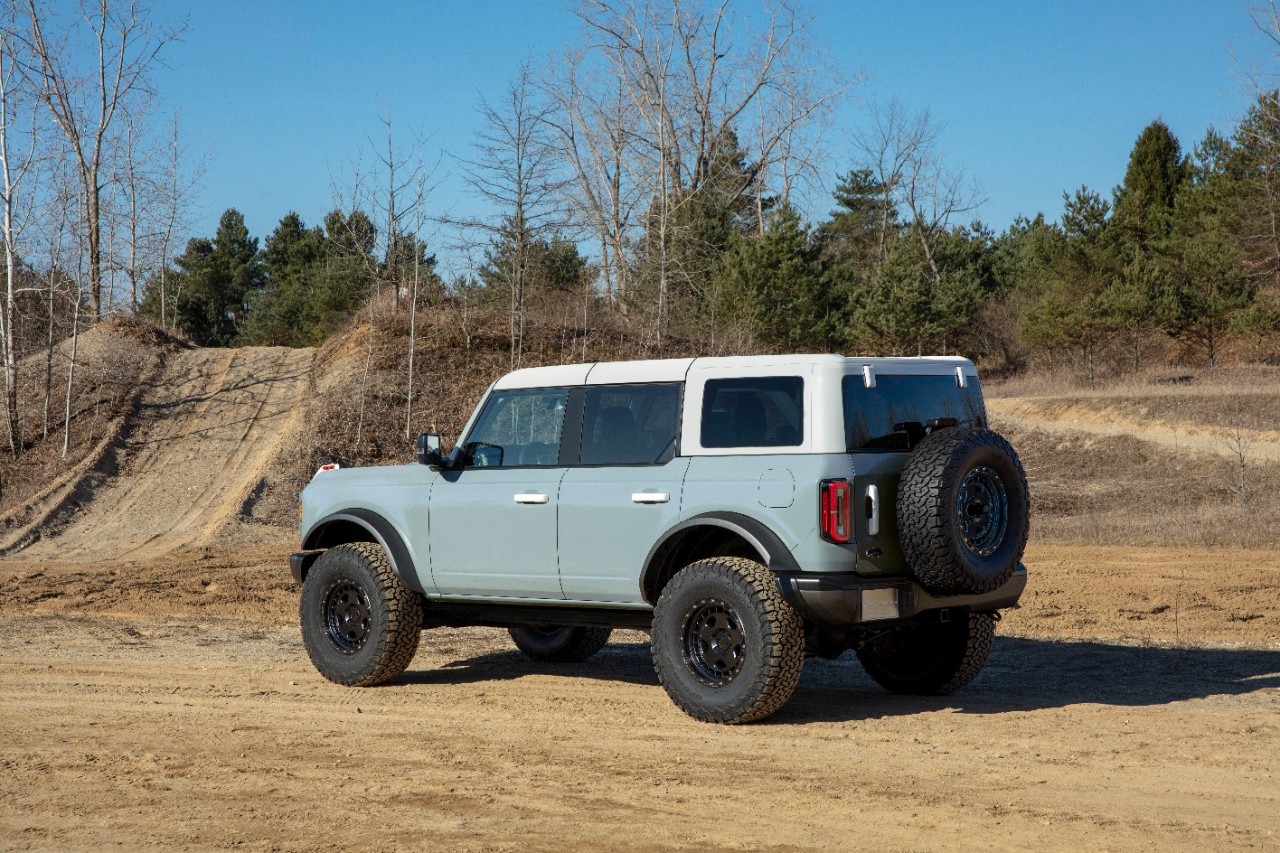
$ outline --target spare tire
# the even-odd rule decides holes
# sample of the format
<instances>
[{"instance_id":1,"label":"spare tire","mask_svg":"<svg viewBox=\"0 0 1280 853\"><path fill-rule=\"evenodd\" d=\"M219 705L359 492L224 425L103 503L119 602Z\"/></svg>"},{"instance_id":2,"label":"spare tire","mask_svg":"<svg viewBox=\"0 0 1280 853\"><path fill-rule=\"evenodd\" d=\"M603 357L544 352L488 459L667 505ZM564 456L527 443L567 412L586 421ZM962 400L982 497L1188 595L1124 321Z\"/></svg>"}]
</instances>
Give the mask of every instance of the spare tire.
<instances>
[{"instance_id":1,"label":"spare tire","mask_svg":"<svg viewBox=\"0 0 1280 853\"><path fill-rule=\"evenodd\" d=\"M988 429L945 428L927 435L916 447L902 472L897 501L897 527L903 555L920 584L937 594L989 593L1006 582L1021 558L1028 537L1030 508L1025 472L1015 451L1003 437Z\"/></svg>"}]
</instances>

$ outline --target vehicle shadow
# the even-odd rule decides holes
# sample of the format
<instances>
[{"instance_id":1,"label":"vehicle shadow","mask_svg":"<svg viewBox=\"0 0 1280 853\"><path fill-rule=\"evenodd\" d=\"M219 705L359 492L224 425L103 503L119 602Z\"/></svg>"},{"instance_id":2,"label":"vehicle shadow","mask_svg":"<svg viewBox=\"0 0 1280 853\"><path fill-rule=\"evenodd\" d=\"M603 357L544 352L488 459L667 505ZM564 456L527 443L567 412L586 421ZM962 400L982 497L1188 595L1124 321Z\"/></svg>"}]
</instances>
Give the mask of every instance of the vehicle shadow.
<instances>
[{"instance_id":1,"label":"vehicle shadow","mask_svg":"<svg viewBox=\"0 0 1280 853\"><path fill-rule=\"evenodd\" d=\"M453 661L434 669L410 670L388 683L452 685L507 680L536 675L556 675L571 678L589 678L643 685L659 686L648 643L611 643L585 663L548 663L531 660L515 649L493 652Z\"/></svg>"},{"instance_id":2,"label":"vehicle shadow","mask_svg":"<svg viewBox=\"0 0 1280 853\"><path fill-rule=\"evenodd\" d=\"M1063 641L1018 637L997 637L989 661L978 678L964 689L943 697L902 696L889 693L870 680L851 651L836 660L809 659L794 698L767 722L777 724L852 721L951 708L962 713L993 714L1091 704L1118 706L1155 706L1218 695L1238 696L1280 687L1280 650L1215 648L1175 648L1128 645L1098 641ZM514 679L538 673L658 686L647 643L618 643L608 646L588 662L579 664L548 664L531 661L516 651L491 653L453 661L438 669L409 671L395 681L422 684L457 684Z\"/></svg>"},{"instance_id":3,"label":"vehicle shadow","mask_svg":"<svg viewBox=\"0 0 1280 853\"><path fill-rule=\"evenodd\" d=\"M1129 645L1099 641L1062 641L1017 637L997 637L985 668L971 684L950 696L932 697L904 696L888 693L869 678L851 652L834 661L808 661L801 684L791 702L775 716L778 723L838 721L884 717L947 708L963 713L990 714L1058 708L1082 704L1118 706L1156 706L1217 695L1237 696L1280 687L1280 650L1212 648L1175 648Z\"/></svg>"}]
</instances>

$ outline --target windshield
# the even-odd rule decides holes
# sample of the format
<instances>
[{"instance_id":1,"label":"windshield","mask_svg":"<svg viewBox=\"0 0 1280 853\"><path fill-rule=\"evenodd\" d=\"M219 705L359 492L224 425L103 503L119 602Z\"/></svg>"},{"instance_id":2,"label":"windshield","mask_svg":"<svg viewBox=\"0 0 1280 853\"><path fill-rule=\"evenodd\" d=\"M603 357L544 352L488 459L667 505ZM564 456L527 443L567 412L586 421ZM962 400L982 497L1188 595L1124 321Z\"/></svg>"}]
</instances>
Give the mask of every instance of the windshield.
<instances>
[{"instance_id":1,"label":"windshield","mask_svg":"<svg viewBox=\"0 0 1280 853\"><path fill-rule=\"evenodd\" d=\"M986 420L979 382L975 377L967 377L967 388L959 388L954 374L929 376L876 374L875 387L867 388L861 375L845 376L842 383L846 444L848 451L910 450L931 426L952 425L948 419L963 427L986 427Z\"/></svg>"}]
</instances>

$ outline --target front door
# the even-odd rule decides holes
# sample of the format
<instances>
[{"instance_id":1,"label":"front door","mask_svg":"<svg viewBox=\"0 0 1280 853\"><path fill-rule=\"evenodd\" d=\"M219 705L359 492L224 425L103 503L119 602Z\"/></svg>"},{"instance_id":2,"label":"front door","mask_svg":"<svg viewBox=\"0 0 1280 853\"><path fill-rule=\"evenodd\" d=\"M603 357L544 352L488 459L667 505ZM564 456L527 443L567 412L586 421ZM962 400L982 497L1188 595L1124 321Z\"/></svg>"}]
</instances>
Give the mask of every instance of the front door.
<instances>
[{"instance_id":1,"label":"front door","mask_svg":"<svg viewBox=\"0 0 1280 853\"><path fill-rule=\"evenodd\" d=\"M430 498L430 559L433 578L442 596L562 600L556 553L558 492L565 469L558 463L567 397L566 388L495 391L490 396L462 448L464 465L460 471L447 471L433 483Z\"/></svg>"}]
</instances>

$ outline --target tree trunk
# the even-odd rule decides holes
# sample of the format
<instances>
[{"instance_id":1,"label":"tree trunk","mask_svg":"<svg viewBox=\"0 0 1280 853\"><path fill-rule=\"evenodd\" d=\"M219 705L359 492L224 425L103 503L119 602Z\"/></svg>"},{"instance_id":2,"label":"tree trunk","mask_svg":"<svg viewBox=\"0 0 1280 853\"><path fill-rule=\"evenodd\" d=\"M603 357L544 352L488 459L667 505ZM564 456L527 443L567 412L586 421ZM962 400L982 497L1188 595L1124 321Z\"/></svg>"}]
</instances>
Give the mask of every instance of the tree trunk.
<instances>
[{"instance_id":1,"label":"tree trunk","mask_svg":"<svg viewBox=\"0 0 1280 853\"><path fill-rule=\"evenodd\" d=\"M86 176L87 187L86 212L86 223L88 244L90 288L90 305L94 318L100 318L102 313L101 291L102 287L101 251L100 190L95 179L91 180Z\"/></svg>"},{"instance_id":2,"label":"tree trunk","mask_svg":"<svg viewBox=\"0 0 1280 853\"><path fill-rule=\"evenodd\" d=\"M81 300L78 293L73 314L73 327L71 355L68 370L64 412L64 440L61 457L65 459L69 449L70 439L70 422L72 407L73 388L78 350L79 317Z\"/></svg>"}]
</instances>

